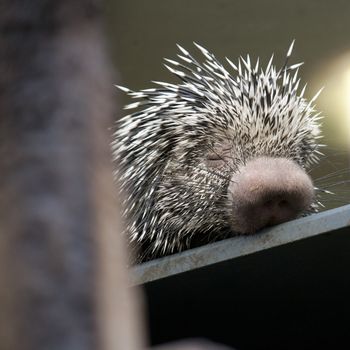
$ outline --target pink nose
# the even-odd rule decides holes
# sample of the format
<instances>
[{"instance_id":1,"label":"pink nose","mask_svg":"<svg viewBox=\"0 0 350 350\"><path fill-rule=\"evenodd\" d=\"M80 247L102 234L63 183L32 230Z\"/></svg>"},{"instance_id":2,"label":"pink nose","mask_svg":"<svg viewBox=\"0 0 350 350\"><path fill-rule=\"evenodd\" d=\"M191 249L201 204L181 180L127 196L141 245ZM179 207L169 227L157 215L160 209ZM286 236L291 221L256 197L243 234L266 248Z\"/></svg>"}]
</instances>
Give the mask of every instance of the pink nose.
<instances>
[{"instance_id":1,"label":"pink nose","mask_svg":"<svg viewBox=\"0 0 350 350\"><path fill-rule=\"evenodd\" d=\"M229 220L231 228L236 232L243 233L251 233L255 232L263 227L278 224L295 218L301 213L309 208L312 202L314 195L313 185L310 178L301 167L292 161L284 158L274 158L260 157L252 160L240 168L240 171L233 175L231 179L231 183L228 189L228 197L231 203L229 215Z\"/></svg>"}]
</instances>

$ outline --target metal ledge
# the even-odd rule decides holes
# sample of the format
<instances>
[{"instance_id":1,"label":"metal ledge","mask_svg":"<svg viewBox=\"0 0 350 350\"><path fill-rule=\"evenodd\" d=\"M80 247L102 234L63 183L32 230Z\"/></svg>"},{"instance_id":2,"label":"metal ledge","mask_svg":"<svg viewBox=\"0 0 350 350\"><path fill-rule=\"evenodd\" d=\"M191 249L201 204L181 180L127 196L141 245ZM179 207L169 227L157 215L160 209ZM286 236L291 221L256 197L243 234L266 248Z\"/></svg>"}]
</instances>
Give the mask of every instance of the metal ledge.
<instances>
[{"instance_id":1,"label":"metal ledge","mask_svg":"<svg viewBox=\"0 0 350 350\"><path fill-rule=\"evenodd\" d=\"M139 284L144 284L153 281L210 265L240 257L271 248L330 232L350 226L350 204L342 207L323 212L289 222L263 230L256 235L246 236L239 236L217 242L176 254L142 264L132 268L132 282L134 285Z\"/></svg>"}]
</instances>

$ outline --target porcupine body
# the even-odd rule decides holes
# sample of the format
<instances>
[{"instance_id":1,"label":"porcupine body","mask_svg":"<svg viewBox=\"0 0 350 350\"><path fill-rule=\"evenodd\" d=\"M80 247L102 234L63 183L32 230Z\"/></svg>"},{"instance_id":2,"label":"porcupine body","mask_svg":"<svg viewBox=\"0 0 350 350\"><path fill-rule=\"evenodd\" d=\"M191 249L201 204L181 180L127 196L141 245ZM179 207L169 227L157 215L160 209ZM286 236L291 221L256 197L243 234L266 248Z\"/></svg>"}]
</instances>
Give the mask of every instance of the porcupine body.
<instances>
[{"instance_id":1,"label":"porcupine body","mask_svg":"<svg viewBox=\"0 0 350 350\"><path fill-rule=\"evenodd\" d=\"M178 84L156 82L157 87L136 92L124 87L119 88L138 101L124 107L138 110L119 120L112 147L117 170L116 174L122 192L126 232L132 244L138 246L141 252L137 261L145 260L183 250L200 242L206 242L229 235L254 233L263 227L280 223L316 210L317 202L312 182L305 171L318 160L320 131L318 121L320 117L313 106L317 95L309 102L303 97L305 88L299 89L298 67L302 64L288 65L293 45L289 48L285 65L280 70L273 66L273 56L264 70L259 67L259 60L253 65L248 55L245 60L241 57L236 65L227 59L231 69L227 70L208 50L195 44L204 57L204 61L198 61L179 45L181 62L165 59L171 66L165 66L182 81Z\"/></svg>"}]
</instances>

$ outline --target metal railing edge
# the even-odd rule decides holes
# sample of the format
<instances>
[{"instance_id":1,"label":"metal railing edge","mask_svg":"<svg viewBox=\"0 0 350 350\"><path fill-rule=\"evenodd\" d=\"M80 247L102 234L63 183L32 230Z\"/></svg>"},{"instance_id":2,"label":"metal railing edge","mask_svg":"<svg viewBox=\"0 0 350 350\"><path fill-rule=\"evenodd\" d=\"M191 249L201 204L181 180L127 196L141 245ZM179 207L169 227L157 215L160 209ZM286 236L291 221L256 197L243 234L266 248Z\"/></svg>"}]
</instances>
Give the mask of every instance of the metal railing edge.
<instances>
[{"instance_id":1,"label":"metal railing edge","mask_svg":"<svg viewBox=\"0 0 350 350\"><path fill-rule=\"evenodd\" d=\"M131 268L131 281L132 285L142 284L188 271L236 258L264 250L322 234L350 226L350 204L341 207L308 216L265 229L256 234L247 236L238 236L212 243L176 254L144 263Z\"/></svg>"}]
</instances>

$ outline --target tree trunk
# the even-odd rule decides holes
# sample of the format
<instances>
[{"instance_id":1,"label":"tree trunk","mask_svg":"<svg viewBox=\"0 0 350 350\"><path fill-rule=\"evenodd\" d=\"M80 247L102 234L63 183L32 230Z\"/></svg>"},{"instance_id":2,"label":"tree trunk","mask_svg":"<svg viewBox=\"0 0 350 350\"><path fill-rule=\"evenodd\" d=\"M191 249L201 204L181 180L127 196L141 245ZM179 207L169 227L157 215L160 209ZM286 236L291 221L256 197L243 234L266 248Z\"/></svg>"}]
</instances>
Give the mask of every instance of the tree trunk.
<instances>
[{"instance_id":1,"label":"tree trunk","mask_svg":"<svg viewBox=\"0 0 350 350\"><path fill-rule=\"evenodd\" d=\"M111 99L112 77L109 63L106 58L100 20L101 4L96 0L35 0L31 1L3 0L0 6L0 259L0 349L5 350L38 350L141 349L141 333L135 318L135 305L131 303L126 277L124 252L117 232L116 213L109 148L108 129L111 125L113 113Z\"/></svg>"}]
</instances>

